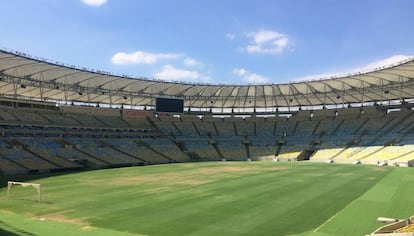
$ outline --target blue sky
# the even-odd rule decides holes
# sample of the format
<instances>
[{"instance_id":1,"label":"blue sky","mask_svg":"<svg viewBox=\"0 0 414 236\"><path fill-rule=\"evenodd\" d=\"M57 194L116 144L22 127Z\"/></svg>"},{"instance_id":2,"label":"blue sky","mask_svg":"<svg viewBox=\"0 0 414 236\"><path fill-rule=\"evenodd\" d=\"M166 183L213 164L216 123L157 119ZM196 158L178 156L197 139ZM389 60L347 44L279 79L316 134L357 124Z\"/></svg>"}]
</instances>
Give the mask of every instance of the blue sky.
<instances>
[{"instance_id":1,"label":"blue sky","mask_svg":"<svg viewBox=\"0 0 414 236\"><path fill-rule=\"evenodd\" d=\"M21 51L32 55L83 67L146 78L203 83L245 84L282 83L366 70L407 59L414 54L414 31L412 27L414 0L377 0L367 1L297 0L293 1L259 0L252 1L236 0L211 0L207 1L187 0L64 0L0 0L1 11L0 18L1 33L0 38L0 47Z\"/></svg>"}]
</instances>

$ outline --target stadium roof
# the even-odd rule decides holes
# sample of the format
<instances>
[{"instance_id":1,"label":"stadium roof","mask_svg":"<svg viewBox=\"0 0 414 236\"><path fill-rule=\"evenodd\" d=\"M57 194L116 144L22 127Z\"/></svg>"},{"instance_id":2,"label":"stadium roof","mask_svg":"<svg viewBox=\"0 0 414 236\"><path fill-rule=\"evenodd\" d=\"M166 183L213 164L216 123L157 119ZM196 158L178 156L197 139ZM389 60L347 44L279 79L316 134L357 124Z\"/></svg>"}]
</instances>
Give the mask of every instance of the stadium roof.
<instances>
[{"instance_id":1,"label":"stadium roof","mask_svg":"<svg viewBox=\"0 0 414 236\"><path fill-rule=\"evenodd\" d=\"M395 100L408 99L414 98L414 59L408 60L372 71L325 79L280 84L246 85L195 84L154 80L115 75L101 71L95 71L37 58L17 52L10 52L0 49L0 95L12 97L49 101L76 101L88 103L140 106L154 106L155 97L176 97L184 99L186 107L199 108L267 108L309 106L322 106Z\"/></svg>"}]
</instances>

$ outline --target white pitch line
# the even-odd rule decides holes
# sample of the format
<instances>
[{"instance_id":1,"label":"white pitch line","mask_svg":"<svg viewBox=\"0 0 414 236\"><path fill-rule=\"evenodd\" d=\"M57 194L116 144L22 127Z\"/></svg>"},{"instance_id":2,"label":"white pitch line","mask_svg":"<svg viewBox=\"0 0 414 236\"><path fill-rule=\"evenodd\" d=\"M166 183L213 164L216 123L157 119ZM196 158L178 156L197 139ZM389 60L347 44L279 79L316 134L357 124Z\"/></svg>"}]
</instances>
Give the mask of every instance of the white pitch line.
<instances>
[{"instance_id":1,"label":"white pitch line","mask_svg":"<svg viewBox=\"0 0 414 236\"><path fill-rule=\"evenodd\" d=\"M316 232L317 231L328 223L340 213L354 203L356 201L353 201L339 211L334 215L331 217L321 225L312 232Z\"/></svg>"}]
</instances>

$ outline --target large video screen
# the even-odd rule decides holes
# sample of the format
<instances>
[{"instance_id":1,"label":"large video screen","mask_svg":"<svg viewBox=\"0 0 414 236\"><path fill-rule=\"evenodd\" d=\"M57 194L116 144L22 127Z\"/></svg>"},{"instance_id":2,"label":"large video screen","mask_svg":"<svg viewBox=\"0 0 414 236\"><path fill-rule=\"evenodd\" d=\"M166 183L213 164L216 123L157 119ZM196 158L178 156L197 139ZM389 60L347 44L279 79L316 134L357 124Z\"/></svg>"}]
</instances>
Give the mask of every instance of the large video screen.
<instances>
[{"instance_id":1,"label":"large video screen","mask_svg":"<svg viewBox=\"0 0 414 236\"><path fill-rule=\"evenodd\" d=\"M184 101L183 99L171 98L156 98L156 112L160 112L177 113L183 113L184 107Z\"/></svg>"}]
</instances>

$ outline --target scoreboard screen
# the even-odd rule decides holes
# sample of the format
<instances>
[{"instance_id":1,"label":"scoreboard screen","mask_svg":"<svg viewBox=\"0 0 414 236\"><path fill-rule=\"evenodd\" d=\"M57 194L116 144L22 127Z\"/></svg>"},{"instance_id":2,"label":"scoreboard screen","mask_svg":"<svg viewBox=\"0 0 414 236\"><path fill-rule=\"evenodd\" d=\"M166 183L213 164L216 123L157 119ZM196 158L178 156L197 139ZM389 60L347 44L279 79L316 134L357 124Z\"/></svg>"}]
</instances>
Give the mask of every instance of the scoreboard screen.
<instances>
[{"instance_id":1,"label":"scoreboard screen","mask_svg":"<svg viewBox=\"0 0 414 236\"><path fill-rule=\"evenodd\" d=\"M184 101L183 99L171 98L156 98L156 112L178 113L183 113L184 109Z\"/></svg>"}]
</instances>

